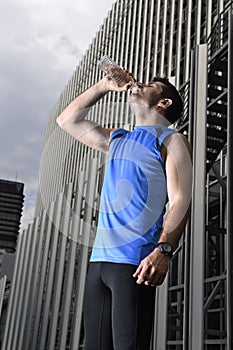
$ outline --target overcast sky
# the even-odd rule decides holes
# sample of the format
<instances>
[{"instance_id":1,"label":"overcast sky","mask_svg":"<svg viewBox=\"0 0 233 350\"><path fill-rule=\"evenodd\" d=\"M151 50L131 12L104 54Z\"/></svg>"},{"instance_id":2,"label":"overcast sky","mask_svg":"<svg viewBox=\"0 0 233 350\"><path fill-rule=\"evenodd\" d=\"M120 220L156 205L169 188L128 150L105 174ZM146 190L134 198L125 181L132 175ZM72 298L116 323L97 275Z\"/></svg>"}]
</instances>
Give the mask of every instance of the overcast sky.
<instances>
[{"instance_id":1,"label":"overcast sky","mask_svg":"<svg viewBox=\"0 0 233 350\"><path fill-rule=\"evenodd\" d=\"M45 124L49 113L99 28L115 0L6 0L0 2L1 25L0 36L0 162L0 179L25 182L25 202L23 218L21 228L26 228L29 222L32 222L36 195L40 159L42 152Z\"/></svg>"}]
</instances>

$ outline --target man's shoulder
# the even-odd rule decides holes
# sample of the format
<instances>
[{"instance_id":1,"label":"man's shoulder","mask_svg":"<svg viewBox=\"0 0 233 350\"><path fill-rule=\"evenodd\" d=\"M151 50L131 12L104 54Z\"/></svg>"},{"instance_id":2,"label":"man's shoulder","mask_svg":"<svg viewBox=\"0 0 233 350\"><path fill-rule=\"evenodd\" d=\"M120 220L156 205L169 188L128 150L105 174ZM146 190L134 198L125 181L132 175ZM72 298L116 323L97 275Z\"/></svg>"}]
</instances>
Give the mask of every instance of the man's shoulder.
<instances>
[{"instance_id":1,"label":"man's shoulder","mask_svg":"<svg viewBox=\"0 0 233 350\"><path fill-rule=\"evenodd\" d=\"M110 134L110 138L112 138L123 135L129 132L129 130L121 128L113 128L115 129L111 129Z\"/></svg>"},{"instance_id":2,"label":"man's shoulder","mask_svg":"<svg viewBox=\"0 0 233 350\"><path fill-rule=\"evenodd\" d=\"M163 158L166 159L168 154L168 153L173 154L178 152L181 156L185 153L185 154L189 154L189 155L192 159L192 148L190 143L186 135L185 135L181 133L177 132L169 135L164 141L162 146Z\"/></svg>"},{"instance_id":3,"label":"man's shoulder","mask_svg":"<svg viewBox=\"0 0 233 350\"><path fill-rule=\"evenodd\" d=\"M184 142L186 144L190 144L189 140L188 142L188 137L185 135L175 130L174 131L174 132L167 136L169 137L166 138L166 142L171 142L171 140L176 140L178 142Z\"/></svg>"}]
</instances>

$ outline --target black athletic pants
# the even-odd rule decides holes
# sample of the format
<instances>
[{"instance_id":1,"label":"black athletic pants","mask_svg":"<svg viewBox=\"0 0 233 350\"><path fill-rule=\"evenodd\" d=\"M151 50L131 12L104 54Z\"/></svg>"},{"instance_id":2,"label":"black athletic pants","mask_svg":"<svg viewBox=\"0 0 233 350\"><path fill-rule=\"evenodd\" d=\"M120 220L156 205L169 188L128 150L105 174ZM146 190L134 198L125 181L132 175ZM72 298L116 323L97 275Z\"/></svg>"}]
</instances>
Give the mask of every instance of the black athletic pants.
<instances>
[{"instance_id":1,"label":"black athletic pants","mask_svg":"<svg viewBox=\"0 0 233 350\"><path fill-rule=\"evenodd\" d=\"M136 269L136 265L101 262L103 263L91 263L88 274L85 293L84 306L85 350L149 350L154 311L155 288L143 285L138 285L132 276Z\"/></svg>"}]
</instances>

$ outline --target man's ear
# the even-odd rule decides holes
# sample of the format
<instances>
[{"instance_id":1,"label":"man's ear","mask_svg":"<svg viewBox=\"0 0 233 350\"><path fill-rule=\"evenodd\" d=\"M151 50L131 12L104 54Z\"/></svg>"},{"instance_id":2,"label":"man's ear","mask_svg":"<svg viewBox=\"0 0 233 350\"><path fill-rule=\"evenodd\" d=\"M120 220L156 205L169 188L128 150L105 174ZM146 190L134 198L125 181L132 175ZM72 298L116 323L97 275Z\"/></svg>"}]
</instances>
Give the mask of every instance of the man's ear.
<instances>
[{"instance_id":1,"label":"man's ear","mask_svg":"<svg viewBox=\"0 0 233 350\"><path fill-rule=\"evenodd\" d=\"M168 98L163 98L165 99L161 99L158 103L158 107L162 108L163 109L167 109L171 104L172 106L172 100Z\"/></svg>"}]
</instances>

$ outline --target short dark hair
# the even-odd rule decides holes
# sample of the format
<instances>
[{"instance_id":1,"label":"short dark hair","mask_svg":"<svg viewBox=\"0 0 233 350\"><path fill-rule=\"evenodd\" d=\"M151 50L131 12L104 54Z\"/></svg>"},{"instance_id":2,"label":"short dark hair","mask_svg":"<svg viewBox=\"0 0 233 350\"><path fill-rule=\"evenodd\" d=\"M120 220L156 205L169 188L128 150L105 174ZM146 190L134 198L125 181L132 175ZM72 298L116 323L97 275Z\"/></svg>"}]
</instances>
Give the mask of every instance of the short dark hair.
<instances>
[{"instance_id":1,"label":"short dark hair","mask_svg":"<svg viewBox=\"0 0 233 350\"><path fill-rule=\"evenodd\" d=\"M165 115L166 119L172 124L180 118L183 110L183 102L181 97L179 93L173 84L170 83L168 78L166 77L154 77L151 82L153 83L156 82L161 82L163 85L163 90L161 94L160 93L160 98L168 98L172 100L172 104L167 108Z\"/></svg>"}]
</instances>

